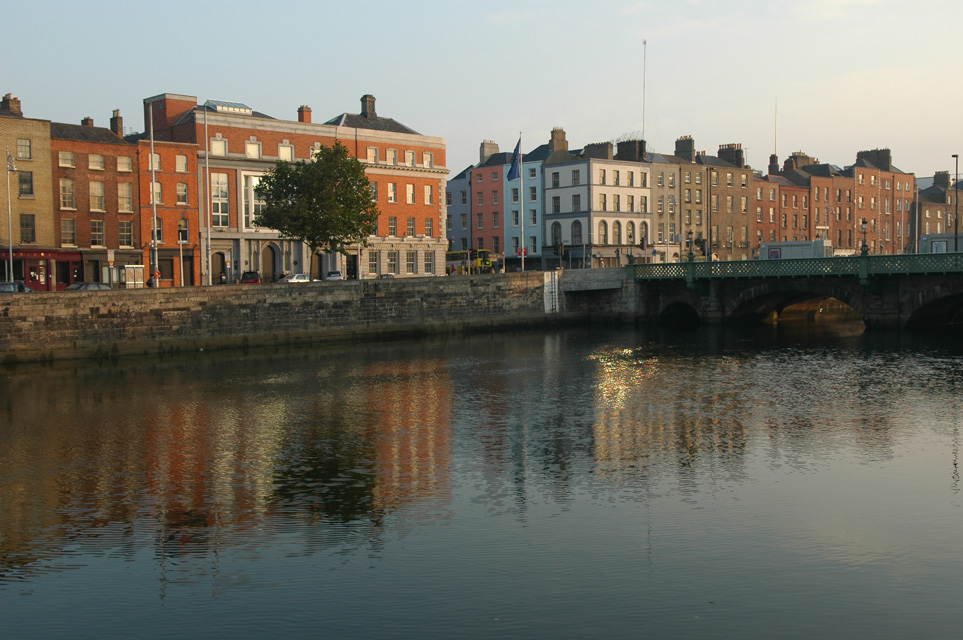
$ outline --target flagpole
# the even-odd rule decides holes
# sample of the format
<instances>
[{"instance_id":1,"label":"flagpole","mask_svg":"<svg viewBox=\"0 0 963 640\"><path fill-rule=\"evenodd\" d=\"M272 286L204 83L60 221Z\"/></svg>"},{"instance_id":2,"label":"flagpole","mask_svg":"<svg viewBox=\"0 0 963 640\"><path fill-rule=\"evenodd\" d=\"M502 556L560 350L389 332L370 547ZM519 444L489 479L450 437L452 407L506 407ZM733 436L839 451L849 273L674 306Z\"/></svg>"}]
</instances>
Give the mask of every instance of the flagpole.
<instances>
[{"instance_id":1,"label":"flagpole","mask_svg":"<svg viewBox=\"0 0 963 640\"><path fill-rule=\"evenodd\" d=\"M521 150L521 142L522 136L520 131L518 144L519 152L519 173L520 185L521 207L521 272L525 272L525 256L526 252L525 233L525 218L524 181L523 158L523 154Z\"/></svg>"}]
</instances>

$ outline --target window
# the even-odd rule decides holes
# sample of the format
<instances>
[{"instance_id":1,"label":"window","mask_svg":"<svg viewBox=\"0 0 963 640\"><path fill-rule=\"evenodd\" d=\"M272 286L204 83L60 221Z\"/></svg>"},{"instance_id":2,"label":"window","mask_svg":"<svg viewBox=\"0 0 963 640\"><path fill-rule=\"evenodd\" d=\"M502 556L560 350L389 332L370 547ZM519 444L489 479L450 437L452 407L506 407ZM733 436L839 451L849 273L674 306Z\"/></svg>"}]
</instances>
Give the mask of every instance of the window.
<instances>
[{"instance_id":1,"label":"window","mask_svg":"<svg viewBox=\"0 0 963 640\"><path fill-rule=\"evenodd\" d=\"M424 273L427 275L432 275L435 273L434 264L434 251L426 251L424 254Z\"/></svg>"},{"instance_id":2,"label":"window","mask_svg":"<svg viewBox=\"0 0 963 640\"><path fill-rule=\"evenodd\" d=\"M118 183L118 211L123 212L132 212L132 183Z\"/></svg>"},{"instance_id":3,"label":"window","mask_svg":"<svg viewBox=\"0 0 963 640\"><path fill-rule=\"evenodd\" d=\"M226 156L228 151L227 140L219 138L215 138L210 141L210 150L212 155L217 156Z\"/></svg>"},{"instance_id":4,"label":"window","mask_svg":"<svg viewBox=\"0 0 963 640\"><path fill-rule=\"evenodd\" d=\"M733 185L733 173L731 172L727 172L726 175L726 183L727 187L732 187Z\"/></svg>"},{"instance_id":5,"label":"window","mask_svg":"<svg viewBox=\"0 0 963 640\"><path fill-rule=\"evenodd\" d=\"M634 182L634 175L635 175L633 171L629 171L627 172L628 180L628 186L633 187L635 186Z\"/></svg>"},{"instance_id":6,"label":"window","mask_svg":"<svg viewBox=\"0 0 963 640\"><path fill-rule=\"evenodd\" d=\"M20 214L20 240L21 244L36 244L36 237L35 216L32 214Z\"/></svg>"},{"instance_id":7,"label":"window","mask_svg":"<svg viewBox=\"0 0 963 640\"><path fill-rule=\"evenodd\" d=\"M687 203L691 202L691 189L685 189L684 192L684 201Z\"/></svg>"},{"instance_id":8,"label":"window","mask_svg":"<svg viewBox=\"0 0 963 640\"><path fill-rule=\"evenodd\" d=\"M580 170L575 169L577 170L572 170L572 186L576 186L580 185Z\"/></svg>"},{"instance_id":9,"label":"window","mask_svg":"<svg viewBox=\"0 0 963 640\"><path fill-rule=\"evenodd\" d=\"M599 184L601 185L605 185L606 183L606 170L604 169L600 169L599 172Z\"/></svg>"},{"instance_id":10,"label":"window","mask_svg":"<svg viewBox=\"0 0 963 640\"><path fill-rule=\"evenodd\" d=\"M105 245L104 220L91 220L90 224L91 240L91 247L100 247Z\"/></svg>"},{"instance_id":11,"label":"window","mask_svg":"<svg viewBox=\"0 0 963 640\"><path fill-rule=\"evenodd\" d=\"M33 172L25 171L19 171L18 175L19 177L19 197L34 197L33 178Z\"/></svg>"},{"instance_id":12,"label":"window","mask_svg":"<svg viewBox=\"0 0 963 640\"><path fill-rule=\"evenodd\" d=\"M404 162L405 166L410 166L408 167L414 166L414 152L410 150L406 150L404 153Z\"/></svg>"},{"instance_id":13,"label":"window","mask_svg":"<svg viewBox=\"0 0 963 640\"><path fill-rule=\"evenodd\" d=\"M698 184L702 184L702 173L698 171L695 175L695 183Z\"/></svg>"},{"instance_id":14,"label":"window","mask_svg":"<svg viewBox=\"0 0 963 640\"><path fill-rule=\"evenodd\" d=\"M188 243L189 239L189 224L187 219L183 218L178 220L178 235L177 242L183 244Z\"/></svg>"},{"instance_id":15,"label":"window","mask_svg":"<svg viewBox=\"0 0 963 640\"><path fill-rule=\"evenodd\" d=\"M552 213L560 213L560 196L552 196Z\"/></svg>"},{"instance_id":16,"label":"window","mask_svg":"<svg viewBox=\"0 0 963 640\"><path fill-rule=\"evenodd\" d=\"M492 228L498 228L499 226L499 215L497 212L492 214Z\"/></svg>"},{"instance_id":17,"label":"window","mask_svg":"<svg viewBox=\"0 0 963 640\"><path fill-rule=\"evenodd\" d=\"M60 188L61 208L68 209L75 209L75 201L74 180L70 179L60 179Z\"/></svg>"},{"instance_id":18,"label":"window","mask_svg":"<svg viewBox=\"0 0 963 640\"><path fill-rule=\"evenodd\" d=\"M424 185L424 204L429 204L427 205L433 204L433 187L430 185Z\"/></svg>"},{"instance_id":19,"label":"window","mask_svg":"<svg viewBox=\"0 0 963 640\"><path fill-rule=\"evenodd\" d=\"M483 214L481 213L477 213L476 216L476 223L477 229L484 229L483 220Z\"/></svg>"},{"instance_id":20,"label":"window","mask_svg":"<svg viewBox=\"0 0 963 640\"><path fill-rule=\"evenodd\" d=\"M581 211L581 207L580 194L572 194L572 211L575 212Z\"/></svg>"},{"instance_id":21,"label":"window","mask_svg":"<svg viewBox=\"0 0 963 640\"><path fill-rule=\"evenodd\" d=\"M261 156L261 146L259 142L255 141L246 141L245 144L245 157L252 159L259 159Z\"/></svg>"},{"instance_id":22,"label":"window","mask_svg":"<svg viewBox=\"0 0 963 640\"><path fill-rule=\"evenodd\" d=\"M406 251L406 274L413 275L417 273L417 251Z\"/></svg>"},{"instance_id":23,"label":"window","mask_svg":"<svg viewBox=\"0 0 963 640\"><path fill-rule=\"evenodd\" d=\"M467 191L462 190L460 193L461 193L461 203L462 205L466 205L468 204L468 200Z\"/></svg>"},{"instance_id":24,"label":"window","mask_svg":"<svg viewBox=\"0 0 963 640\"><path fill-rule=\"evenodd\" d=\"M154 153L151 156L148 169L155 171L161 171L161 158L159 154Z\"/></svg>"},{"instance_id":25,"label":"window","mask_svg":"<svg viewBox=\"0 0 963 640\"><path fill-rule=\"evenodd\" d=\"M368 273L372 274L376 274L380 273L380 251L371 250L368 254L369 261L368 266Z\"/></svg>"},{"instance_id":26,"label":"window","mask_svg":"<svg viewBox=\"0 0 963 640\"><path fill-rule=\"evenodd\" d=\"M476 195L477 195L477 203L478 205L482 205L484 204L483 197L483 193L482 191L478 191Z\"/></svg>"},{"instance_id":27,"label":"window","mask_svg":"<svg viewBox=\"0 0 963 640\"><path fill-rule=\"evenodd\" d=\"M552 172L551 176L552 180L552 187L554 188L558 188L560 183L559 174L559 172Z\"/></svg>"},{"instance_id":28,"label":"window","mask_svg":"<svg viewBox=\"0 0 963 640\"><path fill-rule=\"evenodd\" d=\"M425 218L425 235L428 237L434 237L433 222L433 218Z\"/></svg>"},{"instance_id":29,"label":"window","mask_svg":"<svg viewBox=\"0 0 963 640\"><path fill-rule=\"evenodd\" d=\"M500 240L499 236L493 236L493 252L497 254L500 250Z\"/></svg>"},{"instance_id":30,"label":"window","mask_svg":"<svg viewBox=\"0 0 963 640\"><path fill-rule=\"evenodd\" d=\"M745 195L741 197L740 206L740 211L743 213L748 213L748 199Z\"/></svg>"},{"instance_id":31,"label":"window","mask_svg":"<svg viewBox=\"0 0 963 640\"><path fill-rule=\"evenodd\" d=\"M368 146L367 149L367 163L377 163L379 159L379 149L376 147L372 147Z\"/></svg>"},{"instance_id":32,"label":"window","mask_svg":"<svg viewBox=\"0 0 963 640\"><path fill-rule=\"evenodd\" d=\"M68 246L76 246L76 223L74 219L63 218L61 221L61 244Z\"/></svg>"},{"instance_id":33,"label":"window","mask_svg":"<svg viewBox=\"0 0 963 640\"><path fill-rule=\"evenodd\" d=\"M676 174L672 173L668 175L668 187L673 188L675 187L675 175Z\"/></svg>"},{"instance_id":34,"label":"window","mask_svg":"<svg viewBox=\"0 0 963 640\"><path fill-rule=\"evenodd\" d=\"M480 172L476 174L476 181L477 183L481 183L483 181L483 177L481 173L482 172Z\"/></svg>"},{"instance_id":35,"label":"window","mask_svg":"<svg viewBox=\"0 0 963 640\"><path fill-rule=\"evenodd\" d=\"M104 183L100 181L91 181L89 184L89 201L90 209L93 210L101 211L105 210L104 191Z\"/></svg>"},{"instance_id":36,"label":"window","mask_svg":"<svg viewBox=\"0 0 963 640\"><path fill-rule=\"evenodd\" d=\"M530 168L529 171L529 177L530 179L534 179L537 177L535 168Z\"/></svg>"},{"instance_id":37,"label":"window","mask_svg":"<svg viewBox=\"0 0 963 640\"><path fill-rule=\"evenodd\" d=\"M658 176L657 182L657 186L661 186L660 187L664 185L664 172L660 172Z\"/></svg>"},{"instance_id":38,"label":"window","mask_svg":"<svg viewBox=\"0 0 963 640\"><path fill-rule=\"evenodd\" d=\"M492 191L492 204L494 205L498 205L499 203L498 191Z\"/></svg>"},{"instance_id":39,"label":"window","mask_svg":"<svg viewBox=\"0 0 963 640\"><path fill-rule=\"evenodd\" d=\"M378 203L378 182L370 182L369 184L372 200L373 202Z\"/></svg>"},{"instance_id":40,"label":"window","mask_svg":"<svg viewBox=\"0 0 963 640\"><path fill-rule=\"evenodd\" d=\"M125 156L117 157L117 172L131 172L133 167L132 158Z\"/></svg>"},{"instance_id":41,"label":"window","mask_svg":"<svg viewBox=\"0 0 963 640\"><path fill-rule=\"evenodd\" d=\"M537 225L537 212L535 209L531 209L530 212L530 220L531 224L533 227Z\"/></svg>"},{"instance_id":42,"label":"window","mask_svg":"<svg viewBox=\"0 0 963 640\"><path fill-rule=\"evenodd\" d=\"M256 227L255 220L264 210L267 202L256 195L255 190L260 181L260 176L252 175L243 175L243 190L242 194L243 206L244 224L245 228L252 228Z\"/></svg>"},{"instance_id":43,"label":"window","mask_svg":"<svg viewBox=\"0 0 963 640\"><path fill-rule=\"evenodd\" d=\"M406 184L406 204L415 204L414 184Z\"/></svg>"},{"instance_id":44,"label":"window","mask_svg":"<svg viewBox=\"0 0 963 640\"><path fill-rule=\"evenodd\" d=\"M162 194L162 187L161 183L157 182L153 182L153 202L159 204L163 203Z\"/></svg>"},{"instance_id":45,"label":"window","mask_svg":"<svg viewBox=\"0 0 963 640\"><path fill-rule=\"evenodd\" d=\"M24 160L28 160L32 159L32 144L30 139L23 139L21 138L17 140L17 159Z\"/></svg>"},{"instance_id":46,"label":"window","mask_svg":"<svg viewBox=\"0 0 963 640\"><path fill-rule=\"evenodd\" d=\"M635 204L634 197L633 195L628 195L627 198L627 211L632 212L634 211Z\"/></svg>"},{"instance_id":47,"label":"window","mask_svg":"<svg viewBox=\"0 0 963 640\"><path fill-rule=\"evenodd\" d=\"M387 149L387 163L391 165L397 165L398 153L396 149Z\"/></svg>"},{"instance_id":48,"label":"window","mask_svg":"<svg viewBox=\"0 0 963 640\"><path fill-rule=\"evenodd\" d=\"M621 227L620 222L616 221L612 223L612 244L621 244Z\"/></svg>"},{"instance_id":49,"label":"window","mask_svg":"<svg viewBox=\"0 0 963 640\"><path fill-rule=\"evenodd\" d=\"M128 220L121 220L119 223L119 243L120 247L134 247L133 238L133 222Z\"/></svg>"},{"instance_id":50,"label":"window","mask_svg":"<svg viewBox=\"0 0 963 640\"><path fill-rule=\"evenodd\" d=\"M397 187L396 183L388 183L388 203L397 203Z\"/></svg>"},{"instance_id":51,"label":"window","mask_svg":"<svg viewBox=\"0 0 963 640\"><path fill-rule=\"evenodd\" d=\"M426 168L433 168L433 154L429 152L423 152L422 164Z\"/></svg>"},{"instance_id":52,"label":"window","mask_svg":"<svg viewBox=\"0 0 963 640\"><path fill-rule=\"evenodd\" d=\"M388 251L388 272L394 274L399 274L399 251Z\"/></svg>"},{"instance_id":53,"label":"window","mask_svg":"<svg viewBox=\"0 0 963 640\"><path fill-rule=\"evenodd\" d=\"M512 225L516 227L520 225L519 211L517 210L513 210L512 213Z\"/></svg>"},{"instance_id":54,"label":"window","mask_svg":"<svg viewBox=\"0 0 963 640\"><path fill-rule=\"evenodd\" d=\"M388 219L388 236L397 236L397 216L390 216Z\"/></svg>"},{"instance_id":55,"label":"window","mask_svg":"<svg viewBox=\"0 0 963 640\"><path fill-rule=\"evenodd\" d=\"M229 206L228 175L223 173L214 173L210 175L211 187L211 195L212 199L211 208L212 227L229 227Z\"/></svg>"},{"instance_id":56,"label":"window","mask_svg":"<svg viewBox=\"0 0 963 640\"><path fill-rule=\"evenodd\" d=\"M599 195L599 209L602 211L607 211L607 197L605 193Z\"/></svg>"},{"instance_id":57,"label":"window","mask_svg":"<svg viewBox=\"0 0 963 640\"><path fill-rule=\"evenodd\" d=\"M73 152L68 152L61 151L59 154L59 167L74 167L74 156Z\"/></svg>"},{"instance_id":58,"label":"window","mask_svg":"<svg viewBox=\"0 0 963 640\"><path fill-rule=\"evenodd\" d=\"M452 204L452 193L450 192L446 192L446 206L451 206Z\"/></svg>"},{"instance_id":59,"label":"window","mask_svg":"<svg viewBox=\"0 0 963 640\"><path fill-rule=\"evenodd\" d=\"M746 174L742 174L741 177L741 185L743 189L748 188L748 175Z\"/></svg>"},{"instance_id":60,"label":"window","mask_svg":"<svg viewBox=\"0 0 963 640\"><path fill-rule=\"evenodd\" d=\"M467 230L468 226L467 221L467 214L462 213L460 217L461 217L461 229L463 230Z\"/></svg>"},{"instance_id":61,"label":"window","mask_svg":"<svg viewBox=\"0 0 963 640\"><path fill-rule=\"evenodd\" d=\"M154 219L154 227L152 230L157 243L159 244L163 244L163 222L159 216Z\"/></svg>"},{"instance_id":62,"label":"window","mask_svg":"<svg viewBox=\"0 0 963 640\"><path fill-rule=\"evenodd\" d=\"M582 236L582 226L580 221L577 220L572 222L571 229L572 243L577 245L583 243Z\"/></svg>"},{"instance_id":63,"label":"window","mask_svg":"<svg viewBox=\"0 0 963 640\"><path fill-rule=\"evenodd\" d=\"M188 171L188 160L187 156L182 154L178 154L175 159L175 171L183 173Z\"/></svg>"},{"instance_id":64,"label":"window","mask_svg":"<svg viewBox=\"0 0 963 640\"><path fill-rule=\"evenodd\" d=\"M519 200L519 189L517 188L512 188L511 193L511 201L516 204Z\"/></svg>"},{"instance_id":65,"label":"window","mask_svg":"<svg viewBox=\"0 0 963 640\"><path fill-rule=\"evenodd\" d=\"M633 222L628 222L626 228L626 240L628 244L635 244L635 226Z\"/></svg>"},{"instance_id":66,"label":"window","mask_svg":"<svg viewBox=\"0 0 963 640\"><path fill-rule=\"evenodd\" d=\"M537 197L537 187L532 186L534 187L530 187L530 201L536 201Z\"/></svg>"},{"instance_id":67,"label":"window","mask_svg":"<svg viewBox=\"0 0 963 640\"><path fill-rule=\"evenodd\" d=\"M416 231L415 217L408 217L407 220L406 236L414 236Z\"/></svg>"},{"instance_id":68,"label":"window","mask_svg":"<svg viewBox=\"0 0 963 640\"><path fill-rule=\"evenodd\" d=\"M293 162L294 158L294 149L293 145L287 144L281 144L278 148L278 159L282 161Z\"/></svg>"},{"instance_id":69,"label":"window","mask_svg":"<svg viewBox=\"0 0 963 640\"><path fill-rule=\"evenodd\" d=\"M620 186L620 171L616 170L613 170L613 185L618 186Z\"/></svg>"},{"instance_id":70,"label":"window","mask_svg":"<svg viewBox=\"0 0 963 640\"><path fill-rule=\"evenodd\" d=\"M104 159L103 155L99 154L88 154L88 166L90 170L104 170Z\"/></svg>"},{"instance_id":71,"label":"window","mask_svg":"<svg viewBox=\"0 0 963 640\"><path fill-rule=\"evenodd\" d=\"M608 238L607 225L605 221L600 221L598 225L598 243L603 245L608 244Z\"/></svg>"},{"instance_id":72,"label":"window","mask_svg":"<svg viewBox=\"0 0 963 640\"><path fill-rule=\"evenodd\" d=\"M177 204L181 204L184 205L188 204L188 185L185 183L177 183Z\"/></svg>"}]
</instances>

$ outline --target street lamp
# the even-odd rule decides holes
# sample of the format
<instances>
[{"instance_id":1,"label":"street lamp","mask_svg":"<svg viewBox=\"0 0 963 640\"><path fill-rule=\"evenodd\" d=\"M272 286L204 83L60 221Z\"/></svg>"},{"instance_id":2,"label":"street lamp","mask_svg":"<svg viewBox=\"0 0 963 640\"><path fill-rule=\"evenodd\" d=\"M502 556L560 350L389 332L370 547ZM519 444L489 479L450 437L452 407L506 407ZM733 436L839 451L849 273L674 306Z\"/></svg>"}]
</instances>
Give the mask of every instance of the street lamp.
<instances>
[{"instance_id":1,"label":"street lamp","mask_svg":"<svg viewBox=\"0 0 963 640\"><path fill-rule=\"evenodd\" d=\"M862 244L860 251L861 255L864 256L868 255L868 246L866 240L866 236L868 224L867 220L863 218L860 224L860 229L863 237Z\"/></svg>"},{"instance_id":2,"label":"street lamp","mask_svg":"<svg viewBox=\"0 0 963 640\"><path fill-rule=\"evenodd\" d=\"M8 282L13 282L13 258L12 225L12 211L11 206L10 183L9 177L11 172L15 172L16 170L13 157L8 148L6 151L6 182L7 194L8 216L8 240L9 244L8 253Z\"/></svg>"},{"instance_id":3,"label":"street lamp","mask_svg":"<svg viewBox=\"0 0 963 640\"><path fill-rule=\"evenodd\" d=\"M177 243L179 248L179 260L180 282L181 287L185 287L184 277L183 246L188 242L188 222L186 215L182 214L178 227L178 239Z\"/></svg>"},{"instance_id":4,"label":"street lamp","mask_svg":"<svg viewBox=\"0 0 963 640\"><path fill-rule=\"evenodd\" d=\"M958 219L959 203L959 173L958 169L959 163L959 154L951 154L955 161L955 172L954 195L955 204L954 223L954 253L959 251L958 241L959 231Z\"/></svg>"},{"instance_id":5,"label":"street lamp","mask_svg":"<svg viewBox=\"0 0 963 640\"><path fill-rule=\"evenodd\" d=\"M690 263L694 261L693 240L693 233L690 229L687 233L688 253L687 258Z\"/></svg>"}]
</instances>

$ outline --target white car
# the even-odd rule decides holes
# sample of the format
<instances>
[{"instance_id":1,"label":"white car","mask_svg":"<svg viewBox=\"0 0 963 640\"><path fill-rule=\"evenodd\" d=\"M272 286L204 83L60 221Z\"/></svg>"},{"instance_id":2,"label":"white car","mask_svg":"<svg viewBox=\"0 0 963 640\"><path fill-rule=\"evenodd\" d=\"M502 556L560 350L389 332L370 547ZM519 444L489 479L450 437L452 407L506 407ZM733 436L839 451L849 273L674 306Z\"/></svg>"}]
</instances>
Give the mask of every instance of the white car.
<instances>
[{"instance_id":1,"label":"white car","mask_svg":"<svg viewBox=\"0 0 963 640\"><path fill-rule=\"evenodd\" d=\"M293 274L280 279L279 282L284 283L306 283L311 281L310 275L306 274Z\"/></svg>"},{"instance_id":2,"label":"white car","mask_svg":"<svg viewBox=\"0 0 963 640\"><path fill-rule=\"evenodd\" d=\"M340 281L345 279L340 271L334 270L336 271L331 271L327 272L324 279L327 281Z\"/></svg>"}]
</instances>

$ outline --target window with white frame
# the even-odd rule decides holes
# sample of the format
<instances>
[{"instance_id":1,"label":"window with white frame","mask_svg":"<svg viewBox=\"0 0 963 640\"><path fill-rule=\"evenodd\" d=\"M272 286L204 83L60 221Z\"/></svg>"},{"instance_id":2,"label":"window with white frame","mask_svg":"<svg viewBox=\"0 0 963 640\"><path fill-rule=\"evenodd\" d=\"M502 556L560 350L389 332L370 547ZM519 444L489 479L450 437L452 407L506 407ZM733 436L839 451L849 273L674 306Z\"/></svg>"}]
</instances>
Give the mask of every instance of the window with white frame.
<instances>
[{"instance_id":1,"label":"window with white frame","mask_svg":"<svg viewBox=\"0 0 963 640\"><path fill-rule=\"evenodd\" d=\"M229 226L229 204L228 175L223 173L213 173L210 175L211 191L211 222L212 226L221 228Z\"/></svg>"},{"instance_id":2,"label":"window with white frame","mask_svg":"<svg viewBox=\"0 0 963 640\"><path fill-rule=\"evenodd\" d=\"M89 204L91 210L101 211L105 211L104 184L102 181L91 181L89 184Z\"/></svg>"},{"instance_id":3,"label":"window with white frame","mask_svg":"<svg viewBox=\"0 0 963 640\"><path fill-rule=\"evenodd\" d=\"M91 170L104 170L104 159L103 155L99 154L88 154L88 168Z\"/></svg>"},{"instance_id":4,"label":"window with white frame","mask_svg":"<svg viewBox=\"0 0 963 640\"><path fill-rule=\"evenodd\" d=\"M134 246L133 241L133 222L130 220L121 220L118 225L119 241L119 247L129 248Z\"/></svg>"},{"instance_id":5,"label":"window with white frame","mask_svg":"<svg viewBox=\"0 0 963 640\"><path fill-rule=\"evenodd\" d=\"M414 184L406 184L406 204L415 204Z\"/></svg>"},{"instance_id":6,"label":"window with white frame","mask_svg":"<svg viewBox=\"0 0 963 640\"><path fill-rule=\"evenodd\" d=\"M529 171L529 178L534 180L537 176L536 169L534 168L530 168Z\"/></svg>"},{"instance_id":7,"label":"window with white frame","mask_svg":"<svg viewBox=\"0 0 963 640\"><path fill-rule=\"evenodd\" d=\"M290 162L294 162L294 146L290 144L280 144L278 148L278 159L282 161Z\"/></svg>"},{"instance_id":8,"label":"window with white frame","mask_svg":"<svg viewBox=\"0 0 963 640\"><path fill-rule=\"evenodd\" d=\"M407 150L406 149L404 159L405 157L405 165L410 167L415 165L414 159L415 155L414 152L415 151Z\"/></svg>"},{"instance_id":9,"label":"window with white frame","mask_svg":"<svg viewBox=\"0 0 963 640\"><path fill-rule=\"evenodd\" d=\"M154 153L150 155L150 160L148 169L156 172L161 170L161 159L160 154Z\"/></svg>"},{"instance_id":10,"label":"window with white frame","mask_svg":"<svg viewBox=\"0 0 963 640\"><path fill-rule=\"evenodd\" d=\"M379 159L379 150L377 147L369 146L367 149L367 162L371 164L377 163Z\"/></svg>"},{"instance_id":11,"label":"window with white frame","mask_svg":"<svg viewBox=\"0 0 963 640\"><path fill-rule=\"evenodd\" d=\"M397 203L397 183L388 183L388 203Z\"/></svg>"},{"instance_id":12,"label":"window with white frame","mask_svg":"<svg viewBox=\"0 0 963 640\"><path fill-rule=\"evenodd\" d=\"M90 220L91 243L91 247L100 247L105 246L104 220Z\"/></svg>"},{"instance_id":13,"label":"window with white frame","mask_svg":"<svg viewBox=\"0 0 963 640\"><path fill-rule=\"evenodd\" d=\"M422 163L425 168L433 168L433 154L429 152L423 152L422 157Z\"/></svg>"},{"instance_id":14,"label":"window with white frame","mask_svg":"<svg viewBox=\"0 0 963 640\"><path fill-rule=\"evenodd\" d=\"M75 187L74 180L64 178L60 180L60 191L61 209L76 209L75 198Z\"/></svg>"},{"instance_id":15,"label":"window with white frame","mask_svg":"<svg viewBox=\"0 0 963 640\"><path fill-rule=\"evenodd\" d=\"M435 273L434 264L434 251L425 251L424 256L424 273L427 275L432 275Z\"/></svg>"},{"instance_id":16,"label":"window with white frame","mask_svg":"<svg viewBox=\"0 0 963 640\"><path fill-rule=\"evenodd\" d=\"M406 235L409 237L412 237L416 235L416 222L414 217L409 216L407 219Z\"/></svg>"},{"instance_id":17,"label":"window with white frame","mask_svg":"<svg viewBox=\"0 0 963 640\"><path fill-rule=\"evenodd\" d=\"M161 183L155 181L151 184L153 184L153 198L152 203L160 204L163 202L162 195L162 187Z\"/></svg>"},{"instance_id":18,"label":"window with white frame","mask_svg":"<svg viewBox=\"0 0 963 640\"><path fill-rule=\"evenodd\" d=\"M28 160L32 159L32 144L31 139L18 138L17 143L17 159L22 160Z\"/></svg>"},{"instance_id":19,"label":"window with white frame","mask_svg":"<svg viewBox=\"0 0 963 640\"><path fill-rule=\"evenodd\" d=\"M188 204L188 185L185 183L177 183L177 205L184 205Z\"/></svg>"},{"instance_id":20,"label":"window with white frame","mask_svg":"<svg viewBox=\"0 0 963 640\"><path fill-rule=\"evenodd\" d=\"M433 218L425 218L425 233L426 237L434 237Z\"/></svg>"},{"instance_id":21,"label":"window with white frame","mask_svg":"<svg viewBox=\"0 0 963 640\"><path fill-rule=\"evenodd\" d=\"M20 244L36 244L36 231L35 214L20 214Z\"/></svg>"},{"instance_id":22,"label":"window with white frame","mask_svg":"<svg viewBox=\"0 0 963 640\"><path fill-rule=\"evenodd\" d=\"M262 176L256 175L244 174L242 183L243 187L242 200L244 223L245 228L256 228L255 219L262 213L266 206L266 201L257 195L256 190Z\"/></svg>"},{"instance_id":23,"label":"window with white frame","mask_svg":"<svg viewBox=\"0 0 963 640\"><path fill-rule=\"evenodd\" d=\"M210 151L212 156L226 156L228 152L227 140L220 138L218 133L218 137L210 140Z\"/></svg>"},{"instance_id":24,"label":"window with white frame","mask_svg":"<svg viewBox=\"0 0 963 640\"><path fill-rule=\"evenodd\" d=\"M254 141L246 141L245 144L245 156L250 159L259 159L261 156L261 146L260 142Z\"/></svg>"},{"instance_id":25,"label":"window with white frame","mask_svg":"<svg viewBox=\"0 0 963 640\"><path fill-rule=\"evenodd\" d=\"M387 149L387 164L392 165L397 165L398 153L396 149Z\"/></svg>"},{"instance_id":26,"label":"window with white frame","mask_svg":"<svg viewBox=\"0 0 963 640\"><path fill-rule=\"evenodd\" d=\"M117 172L131 172L133 168L132 158L128 156L118 156L117 159Z\"/></svg>"},{"instance_id":27,"label":"window with white frame","mask_svg":"<svg viewBox=\"0 0 963 640\"><path fill-rule=\"evenodd\" d=\"M388 257L387 272L395 275L399 274L399 251L387 251Z\"/></svg>"},{"instance_id":28,"label":"window with white frame","mask_svg":"<svg viewBox=\"0 0 963 640\"><path fill-rule=\"evenodd\" d=\"M411 275L417 274L417 251L406 251L406 274Z\"/></svg>"},{"instance_id":29,"label":"window with white frame","mask_svg":"<svg viewBox=\"0 0 963 640\"><path fill-rule=\"evenodd\" d=\"M76 223L74 219L66 218L61 218L61 244L65 246L76 246Z\"/></svg>"},{"instance_id":30,"label":"window with white frame","mask_svg":"<svg viewBox=\"0 0 963 640\"><path fill-rule=\"evenodd\" d=\"M537 211L534 209L530 209L530 223L533 227L538 224L537 223Z\"/></svg>"},{"instance_id":31,"label":"window with white frame","mask_svg":"<svg viewBox=\"0 0 963 640\"><path fill-rule=\"evenodd\" d=\"M397 216L389 216L388 221L388 235L393 237L397 236Z\"/></svg>"},{"instance_id":32,"label":"window with white frame","mask_svg":"<svg viewBox=\"0 0 963 640\"><path fill-rule=\"evenodd\" d=\"M370 250L368 253L368 274L380 274L380 252L376 250Z\"/></svg>"},{"instance_id":33,"label":"window with white frame","mask_svg":"<svg viewBox=\"0 0 963 640\"><path fill-rule=\"evenodd\" d=\"M74 156L73 152L60 151L58 155L58 165L61 167L74 167Z\"/></svg>"}]
</instances>

